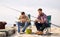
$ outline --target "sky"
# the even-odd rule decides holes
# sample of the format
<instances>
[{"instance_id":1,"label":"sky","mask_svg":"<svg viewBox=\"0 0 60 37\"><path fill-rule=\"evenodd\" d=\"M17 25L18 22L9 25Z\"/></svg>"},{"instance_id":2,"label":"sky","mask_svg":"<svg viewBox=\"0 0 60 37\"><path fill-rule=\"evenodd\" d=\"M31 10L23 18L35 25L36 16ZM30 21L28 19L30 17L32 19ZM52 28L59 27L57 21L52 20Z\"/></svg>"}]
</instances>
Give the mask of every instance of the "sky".
<instances>
[{"instance_id":1,"label":"sky","mask_svg":"<svg viewBox=\"0 0 60 37\"><path fill-rule=\"evenodd\" d=\"M33 16L37 17L38 14L37 11L38 8L42 8L44 13L47 15L51 15L52 17L51 22L58 25L60 24L60 18L59 20L60 16L60 0L0 0L0 20L7 21L9 23L13 22L12 23L12 24L15 23L15 22L17 19L20 13L21 12L16 11L12 9L9 9L12 8L13 8L22 12L23 11L27 14L31 14ZM35 18L31 17L33 21ZM10 8L6 8L9 7L10 7ZM14 20L13 21L13 19L14 19Z\"/></svg>"}]
</instances>

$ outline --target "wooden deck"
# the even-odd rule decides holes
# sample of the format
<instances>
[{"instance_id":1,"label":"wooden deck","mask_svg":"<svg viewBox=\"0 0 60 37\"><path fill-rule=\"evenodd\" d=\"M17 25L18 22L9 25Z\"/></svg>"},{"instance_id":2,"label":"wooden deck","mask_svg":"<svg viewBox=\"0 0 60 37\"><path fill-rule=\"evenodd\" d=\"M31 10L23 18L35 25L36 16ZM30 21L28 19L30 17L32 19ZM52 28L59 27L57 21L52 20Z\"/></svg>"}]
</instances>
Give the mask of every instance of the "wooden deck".
<instances>
[{"instance_id":1,"label":"wooden deck","mask_svg":"<svg viewBox=\"0 0 60 37\"><path fill-rule=\"evenodd\" d=\"M11 36L7 36L10 37L60 37L60 34L58 33L47 34L43 35L31 34L21 34L17 33Z\"/></svg>"},{"instance_id":2,"label":"wooden deck","mask_svg":"<svg viewBox=\"0 0 60 37\"><path fill-rule=\"evenodd\" d=\"M14 35L10 36L7 37L60 37L60 28L51 28L51 34L50 34L38 35L33 33L31 34L24 34L26 33L21 34L16 31L16 33ZM32 29L32 32L36 32L36 28L34 27L30 28Z\"/></svg>"}]
</instances>

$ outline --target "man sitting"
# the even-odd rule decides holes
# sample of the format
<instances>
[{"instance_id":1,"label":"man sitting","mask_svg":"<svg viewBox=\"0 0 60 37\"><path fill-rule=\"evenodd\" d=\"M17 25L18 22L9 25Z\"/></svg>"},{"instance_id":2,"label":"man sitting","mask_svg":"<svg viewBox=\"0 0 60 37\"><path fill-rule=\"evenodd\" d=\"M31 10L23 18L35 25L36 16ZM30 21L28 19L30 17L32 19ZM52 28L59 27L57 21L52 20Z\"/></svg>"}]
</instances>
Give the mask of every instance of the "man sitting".
<instances>
[{"instance_id":1,"label":"man sitting","mask_svg":"<svg viewBox=\"0 0 60 37\"><path fill-rule=\"evenodd\" d=\"M35 21L35 25L37 29L36 35L37 34L43 34L43 30L46 29L44 28L48 26L47 22L48 24L47 20L48 22L46 14L43 13L41 7L40 9L39 7L38 12L39 13L37 19Z\"/></svg>"},{"instance_id":2,"label":"man sitting","mask_svg":"<svg viewBox=\"0 0 60 37\"><path fill-rule=\"evenodd\" d=\"M29 19L25 14L25 12L21 12L21 14L18 20L20 21L17 22L18 26L18 34L20 31L20 26L23 26L24 23L24 26L22 30L22 32L25 32L25 30L29 24Z\"/></svg>"}]
</instances>

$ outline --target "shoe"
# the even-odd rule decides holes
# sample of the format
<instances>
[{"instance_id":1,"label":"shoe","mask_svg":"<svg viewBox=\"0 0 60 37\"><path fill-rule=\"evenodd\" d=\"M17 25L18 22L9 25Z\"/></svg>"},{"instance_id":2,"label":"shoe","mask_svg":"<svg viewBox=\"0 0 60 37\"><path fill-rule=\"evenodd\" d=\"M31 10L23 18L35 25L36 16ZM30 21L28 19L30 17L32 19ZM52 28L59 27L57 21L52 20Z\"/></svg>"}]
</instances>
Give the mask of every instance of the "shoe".
<instances>
[{"instance_id":1,"label":"shoe","mask_svg":"<svg viewBox=\"0 0 60 37\"><path fill-rule=\"evenodd\" d=\"M36 31L36 34L41 35L44 33L42 31L38 31L37 33Z\"/></svg>"}]
</instances>

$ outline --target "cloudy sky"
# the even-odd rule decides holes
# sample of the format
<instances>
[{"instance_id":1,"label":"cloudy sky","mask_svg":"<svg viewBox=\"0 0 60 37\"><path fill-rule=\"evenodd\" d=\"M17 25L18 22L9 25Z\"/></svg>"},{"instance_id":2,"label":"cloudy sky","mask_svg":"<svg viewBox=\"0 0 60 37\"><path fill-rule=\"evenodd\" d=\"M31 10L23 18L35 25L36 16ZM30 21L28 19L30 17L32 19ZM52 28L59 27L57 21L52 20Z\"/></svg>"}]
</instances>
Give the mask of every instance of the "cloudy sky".
<instances>
[{"instance_id":1,"label":"cloudy sky","mask_svg":"<svg viewBox=\"0 0 60 37\"><path fill-rule=\"evenodd\" d=\"M2 5L6 5L18 7L22 6L35 7L41 7L39 6L46 7L55 8L60 9L60 6L59 2L60 4L60 0L32 0L34 1L30 0L0 0L0 4Z\"/></svg>"},{"instance_id":2,"label":"cloudy sky","mask_svg":"<svg viewBox=\"0 0 60 37\"><path fill-rule=\"evenodd\" d=\"M19 11L25 11L27 14L30 14L34 16L36 16L37 15L37 10L38 8L42 8L44 13L48 15L52 15L52 22L56 24L60 24L60 19L59 18L60 18L60 0L0 0L0 20L4 20L4 21L7 21L11 23L11 20L12 22L16 21L16 18L19 15L19 12L12 9L10 9L10 8L13 8L19 10ZM7 7L10 7L10 8L7 8ZM31 18L34 19L34 18ZM14 20L13 19L14 19ZM13 21L12 21L13 20Z\"/></svg>"}]
</instances>

